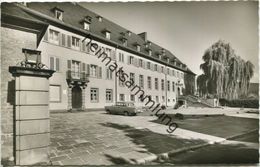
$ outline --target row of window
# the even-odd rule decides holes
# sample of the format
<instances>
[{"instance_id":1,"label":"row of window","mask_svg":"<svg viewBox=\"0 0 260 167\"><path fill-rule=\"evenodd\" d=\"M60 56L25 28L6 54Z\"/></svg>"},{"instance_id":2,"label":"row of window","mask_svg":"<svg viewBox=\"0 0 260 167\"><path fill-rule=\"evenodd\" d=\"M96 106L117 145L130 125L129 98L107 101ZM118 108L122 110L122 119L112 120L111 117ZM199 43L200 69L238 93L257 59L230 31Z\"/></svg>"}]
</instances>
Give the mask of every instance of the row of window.
<instances>
[{"instance_id":1,"label":"row of window","mask_svg":"<svg viewBox=\"0 0 260 167\"><path fill-rule=\"evenodd\" d=\"M61 86L59 85L50 85L50 102L61 102ZM94 103L99 102L99 89L97 88L91 88L90 91L90 101ZM105 92L106 102L108 103L112 103L113 101L113 90L111 89L106 89ZM125 96L126 98L125 94L119 94L119 101L126 101ZM136 95L132 94L130 96L130 101L135 102L136 100ZM159 96L155 96L155 99L152 98L152 96L149 97L154 100L158 103L159 103ZM165 96L162 96L162 102L165 102ZM143 102L139 99L138 97L138 102ZM168 102L170 102L169 100L168 98ZM173 101L174 103L174 98Z\"/></svg>"},{"instance_id":2,"label":"row of window","mask_svg":"<svg viewBox=\"0 0 260 167\"><path fill-rule=\"evenodd\" d=\"M93 102L98 102L99 100L99 89L97 88L91 88L90 91L90 101ZM108 103L113 102L113 90L111 89L106 89L106 102ZM126 95L124 94L119 94L119 101L126 101ZM137 95L131 94L130 97L130 101L135 102L136 102L136 98L135 96ZM152 98L152 96L150 96L151 99L157 101L155 102L159 103L159 96L155 96L155 99ZM165 96L162 96L162 102L165 102ZM138 102L142 102L140 98L138 98ZM168 102L170 102L170 99L168 99ZM173 99L173 102L175 102L175 99Z\"/></svg>"},{"instance_id":3,"label":"row of window","mask_svg":"<svg viewBox=\"0 0 260 167\"><path fill-rule=\"evenodd\" d=\"M171 91L171 89L174 93L175 89L175 82L170 82L169 79L166 84L164 78L163 80L162 78L161 81L161 90L164 91L165 89L165 83L167 88L167 91ZM144 88L144 77L143 75L139 75L139 85L137 85L141 88ZM148 89L152 89L152 78L151 76L147 76L147 87ZM154 78L154 88L155 90L159 90L159 80L158 78ZM130 73L129 78L129 80L133 81L133 83L136 83L135 80L135 75L134 73ZM120 78L118 78L119 82L119 86L124 86L124 82L121 81ZM132 84L134 85L136 84Z\"/></svg>"},{"instance_id":4,"label":"row of window","mask_svg":"<svg viewBox=\"0 0 260 167\"><path fill-rule=\"evenodd\" d=\"M67 65L69 71L73 71L73 74L78 75L81 73L79 72L86 72L91 77L102 78L102 67L92 64L86 64L79 61L72 60L68 60ZM60 71L60 62L59 58L55 57L50 57L50 69L57 71L57 72ZM113 78L113 74L111 70L110 71L108 67L106 69L106 79L112 80ZM140 87L144 87L144 80L142 75L140 75L139 78L139 85ZM152 84L151 77L148 76L147 81L148 85L148 89L152 89ZM135 75L134 73L130 73L130 80L133 80L135 83ZM155 78L155 89L158 90L158 78ZM118 85L123 86L123 84L120 80ZM162 85L164 85L164 80L162 80ZM162 86L162 90L164 90L164 86Z\"/></svg>"},{"instance_id":5,"label":"row of window","mask_svg":"<svg viewBox=\"0 0 260 167\"><path fill-rule=\"evenodd\" d=\"M164 66L160 66L156 64L154 64L148 61L146 62L142 59L135 58L134 56L128 56L127 64L132 65L146 69L163 73L166 73L166 68ZM179 78L183 78L184 76L184 74L177 71L173 69L167 68L167 74L173 76L175 76ZM118 59L119 62L124 63L125 61L125 55L123 53L119 52Z\"/></svg>"},{"instance_id":6,"label":"row of window","mask_svg":"<svg viewBox=\"0 0 260 167\"><path fill-rule=\"evenodd\" d=\"M136 95L132 94L130 96L130 101L134 102L138 101L139 102L144 102L139 98L138 97L136 101ZM119 101L126 101L125 97L127 96L124 94L119 94ZM152 99L150 100L153 100L157 103L159 103L159 96L154 96L154 99L152 96L148 96ZM161 96L161 102L165 102L165 96ZM172 102L175 102L175 99L172 99ZM170 99L168 99L168 102L170 102Z\"/></svg>"},{"instance_id":7,"label":"row of window","mask_svg":"<svg viewBox=\"0 0 260 167\"><path fill-rule=\"evenodd\" d=\"M88 31L90 30L90 26L92 18L93 17L88 16L84 19L83 24L83 29ZM55 18L61 21L63 21L63 11L57 8L56 7L55 14ZM110 39L111 39L111 33L110 31L105 29L105 31L103 31L103 32L105 36L105 38ZM127 40L126 38L122 38L122 42L124 43L121 43L125 46L127 46ZM102 22L102 18L100 15L98 18L99 22ZM140 51L140 45L136 45L137 49L137 51ZM129 31L127 31L128 35L131 36L131 32ZM121 34L123 37L125 33L122 32ZM149 56L150 54L150 49L149 51Z\"/></svg>"},{"instance_id":8,"label":"row of window","mask_svg":"<svg viewBox=\"0 0 260 167\"><path fill-rule=\"evenodd\" d=\"M82 51L88 53L93 54L95 53L91 51L89 45L87 47L87 41L82 42L80 39L74 36L66 35L57 31L50 29L45 33L44 38L44 40L54 44L59 45L65 47L71 48L75 50ZM105 52L108 56L109 57L114 60L115 58L115 51L110 49L111 48L107 48L99 46L98 45L97 51L101 49L103 51L99 52L101 53Z\"/></svg>"},{"instance_id":9,"label":"row of window","mask_svg":"<svg viewBox=\"0 0 260 167\"><path fill-rule=\"evenodd\" d=\"M88 31L90 30L90 26L92 19L92 17L88 16L87 15L84 19L83 24L83 28L84 30L88 30ZM63 11L57 8L55 10L55 18L61 21L63 21ZM103 31L105 35L105 38L110 39L111 39L111 32L108 30L106 29ZM121 35L124 37L120 40L122 40L124 46L127 46L127 39L123 36L125 36L125 33L123 32L121 32ZM140 45L138 44L136 44L136 50L139 51L140 51ZM101 22L102 22L102 17L100 16L98 16L98 21ZM151 45L151 42L149 42L145 44L145 47L148 48L148 45ZM127 31L128 36L131 36L131 31ZM151 55L151 50L148 50L149 55Z\"/></svg>"},{"instance_id":10,"label":"row of window","mask_svg":"<svg viewBox=\"0 0 260 167\"><path fill-rule=\"evenodd\" d=\"M73 78L80 78L80 73L84 73L89 74L90 77L101 78L102 78L102 67L96 65L90 64L86 64L82 62L73 60L68 60L67 63L68 72L69 71L73 72L71 73ZM60 71L60 59L56 57L50 57L50 69L55 71L58 72ZM106 68L106 79L112 80L113 78L113 74L111 70L108 69L110 68Z\"/></svg>"},{"instance_id":11,"label":"row of window","mask_svg":"<svg viewBox=\"0 0 260 167\"><path fill-rule=\"evenodd\" d=\"M55 44L71 48L77 50L83 51L84 52L91 53L91 51L87 45L86 47L86 41L82 42L81 41L80 39L74 36L66 35L57 31L50 29L47 31L44 37L44 40L48 41ZM128 56L128 60L127 63L130 64L140 67L156 71L165 73L166 72L164 68L164 66L162 66L159 68L157 64L153 64L149 62L144 63L146 62L144 60L135 58L132 56ZM98 51L100 48L108 54L108 56L112 58L112 59L116 59L115 52L115 51L108 48L101 47L99 46ZM167 74L170 75L177 76L182 75L179 77L183 77L183 73L177 74L180 72L173 70L171 71L168 67L167 70ZM119 53L118 60L120 62L125 62L125 58L123 53Z\"/></svg>"}]
</instances>

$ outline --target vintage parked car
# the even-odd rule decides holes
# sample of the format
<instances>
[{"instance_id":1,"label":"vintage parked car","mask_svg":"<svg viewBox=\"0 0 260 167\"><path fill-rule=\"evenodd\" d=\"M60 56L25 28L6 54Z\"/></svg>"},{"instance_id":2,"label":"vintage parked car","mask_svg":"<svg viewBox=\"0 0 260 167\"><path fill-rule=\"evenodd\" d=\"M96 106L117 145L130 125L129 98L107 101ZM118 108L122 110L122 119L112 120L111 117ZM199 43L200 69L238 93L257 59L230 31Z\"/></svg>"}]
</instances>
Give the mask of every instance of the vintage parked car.
<instances>
[{"instance_id":1,"label":"vintage parked car","mask_svg":"<svg viewBox=\"0 0 260 167\"><path fill-rule=\"evenodd\" d=\"M116 104L111 106L105 106L105 111L110 114L121 114L126 116L135 115L142 112L142 109L137 108L134 104L133 102L116 102Z\"/></svg>"}]
</instances>

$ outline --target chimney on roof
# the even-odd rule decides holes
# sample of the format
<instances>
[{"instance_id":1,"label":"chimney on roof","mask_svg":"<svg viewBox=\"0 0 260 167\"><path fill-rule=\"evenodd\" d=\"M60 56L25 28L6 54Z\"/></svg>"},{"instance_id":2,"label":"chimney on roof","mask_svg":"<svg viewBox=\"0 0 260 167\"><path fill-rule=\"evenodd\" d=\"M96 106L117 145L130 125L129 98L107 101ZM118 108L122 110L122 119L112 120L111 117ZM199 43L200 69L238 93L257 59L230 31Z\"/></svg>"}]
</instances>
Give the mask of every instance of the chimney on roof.
<instances>
[{"instance_id":1,"label":"chimney on roof","mask_svg":"<svg viewBox=\"0 0 260 167\"><path fill-rule=\"evenodd\" d=\"M138 34L140 37L146 41L147 41L147 32L145 32Z\"/></svg>"}]
</instances>

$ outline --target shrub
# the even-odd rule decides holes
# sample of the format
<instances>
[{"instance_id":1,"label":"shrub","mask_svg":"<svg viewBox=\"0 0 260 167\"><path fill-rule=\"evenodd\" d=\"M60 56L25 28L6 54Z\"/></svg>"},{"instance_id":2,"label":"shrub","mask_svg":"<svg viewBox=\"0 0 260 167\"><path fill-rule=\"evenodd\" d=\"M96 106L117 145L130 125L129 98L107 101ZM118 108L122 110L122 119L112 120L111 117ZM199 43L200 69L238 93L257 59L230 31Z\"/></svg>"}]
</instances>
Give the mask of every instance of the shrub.
<instances>
[{"instance_id":1,"label":"shrub","mask_svg":"<svg viewBox=\"0 0 260 167\"><path fill-rule=\"evenodd\" d=\"M221 106L235 107L246 108L259 108L259 100L257 99L241 99L231 100L223 99L219 99L219 102Z\"/></svg>"},{"instance_id":2,"label":"shrub","mask_svg":"<svg viewBox=\"0 0 260 167\"><path fill-rule=\"evenodd\" d=\"M176 113L175 116L177 118L183 120L184 119L184 115L180 113Z\"/></svg>"}]
</instances>

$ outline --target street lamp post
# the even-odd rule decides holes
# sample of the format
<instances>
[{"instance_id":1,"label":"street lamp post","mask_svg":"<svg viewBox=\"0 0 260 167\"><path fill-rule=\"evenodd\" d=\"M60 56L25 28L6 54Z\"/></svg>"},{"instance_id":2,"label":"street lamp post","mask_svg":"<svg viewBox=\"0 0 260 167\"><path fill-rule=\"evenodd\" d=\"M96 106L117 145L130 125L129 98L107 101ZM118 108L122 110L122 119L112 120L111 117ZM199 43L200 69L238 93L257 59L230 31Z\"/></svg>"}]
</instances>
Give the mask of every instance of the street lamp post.
<instances>
[{"instance_id":1,"label":"street lamp post","mask_svg":"<svg viewBox=\"0 0 260 167\"><path fill-rule=\"evenodd\" d=\"M23 52L25 56L25 60L21 62L21 66L25 67L32 68L40 69L44 67L45 65L41 63L41 51L28 49L23 48L22 51Z\"/></svg>"}]
</instances>

